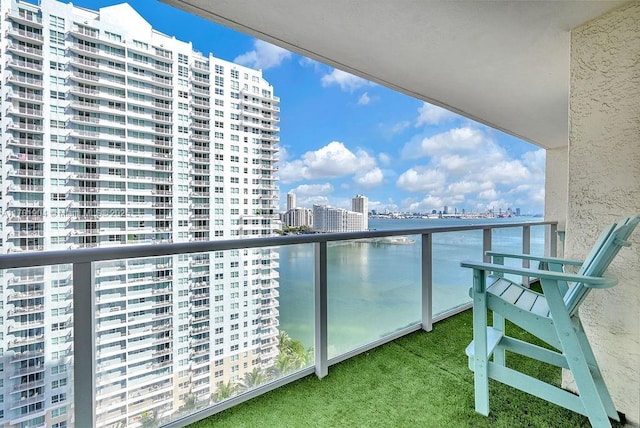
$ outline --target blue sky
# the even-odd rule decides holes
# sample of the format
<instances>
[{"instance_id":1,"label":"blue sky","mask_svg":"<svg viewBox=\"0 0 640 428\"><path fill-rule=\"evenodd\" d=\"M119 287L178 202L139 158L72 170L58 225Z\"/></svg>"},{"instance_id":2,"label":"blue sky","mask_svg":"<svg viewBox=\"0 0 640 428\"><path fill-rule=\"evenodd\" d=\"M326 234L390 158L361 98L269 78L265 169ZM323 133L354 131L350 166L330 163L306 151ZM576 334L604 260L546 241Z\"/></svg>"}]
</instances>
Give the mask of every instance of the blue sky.
<instances>
[{"instance_id":1,"label":"blue sky","mask_svg":"<svg viewBox=\"0 0 640 428\"><path fill-rule=\"evenodd\" d=\"M195 49L223 59L262 69L264 76L274 87L274 94L281 97L279 184L280 188L280 208L285 209L287 191L297 193L298 206L309 207L314 203L325 203L348 209L353 195L364 194L369 198L371 209L396 211L425 212L442 209L444 205L470 211L483 211L488 208L503 209L520 207L523 213L542 213L544 205L544 150L503 133L444 110L218 25L160 3L148 0L128 0L129 4L156 29L184 41L191 41ZM74 5L93 9L119 3L105 0L75 0Z\"/></svg>"}]
</instances>

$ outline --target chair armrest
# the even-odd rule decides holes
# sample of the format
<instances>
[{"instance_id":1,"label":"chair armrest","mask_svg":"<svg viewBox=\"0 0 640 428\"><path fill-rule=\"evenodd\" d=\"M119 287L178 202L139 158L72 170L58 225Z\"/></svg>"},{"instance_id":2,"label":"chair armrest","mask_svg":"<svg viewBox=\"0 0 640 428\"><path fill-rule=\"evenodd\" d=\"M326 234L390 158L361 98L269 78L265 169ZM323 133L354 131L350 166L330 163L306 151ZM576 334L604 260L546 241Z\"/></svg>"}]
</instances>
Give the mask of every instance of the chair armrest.
<instances>
[{"instance_id":1,"label":"chair armrest","mask_svg":"<svg viewBox=\"0 0 640 428\"><path fill-rule=\"evenodd\" d=\"M491 251L487 251L484 255L490 256L528 260L538 261L559 264L565 265L580 266L584 263L581 261L570 260L552 257L537 256L526 254L516 254L495 252Z\"/></svg>"},{"instance_id":2,"label":"chair armrest","mask_svg":"<svg viewBox=\"0 0 640 428\"><path fill-rule=\"evenodd\" d=\"M586 287L595 288L608 288L617 284L618 280L613 277L597 277L566 273L542 270L517 267L512 267L488 263L463 261L459 264L463 267L470 268L482 271L488 271L513 274L538 278L542 280L546 279L549 280L583 283Z\"/></svg>"}]
</instances>

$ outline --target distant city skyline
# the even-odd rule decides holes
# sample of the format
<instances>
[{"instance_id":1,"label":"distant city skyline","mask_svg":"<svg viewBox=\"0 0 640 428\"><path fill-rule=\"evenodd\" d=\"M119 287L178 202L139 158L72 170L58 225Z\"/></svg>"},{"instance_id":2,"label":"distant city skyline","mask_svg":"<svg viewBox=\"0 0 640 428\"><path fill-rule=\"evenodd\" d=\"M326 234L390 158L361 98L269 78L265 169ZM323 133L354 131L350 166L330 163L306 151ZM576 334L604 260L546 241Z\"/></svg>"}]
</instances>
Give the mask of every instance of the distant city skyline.
<instances>
[{"instance_id":1,"label":"distant city skyline","mask_svg":"<svg viewBox=\"0 0 640 428\"><path fill-rule=\"evenodd\" d=\"M455 214L461 213L474 214L480 214L495 213L496 215L506 213L517 216L523 215L521 208L509 206L505 208L501 207L489 207L482 211L473 211L462 208L445 205L439 209L435 209L424 211L410 211L390 210L386 208L382 210L374 208L369 209L368 205L369 201L367 197L363 195L356 195L351 201L350 209L357 212L373 214L373 215L382 214ZM286 195L286 210L281 210L282 215L294 210L307 210L311 211L315 205L325 205L334 208L347 209L340 207L335 207L328 204L315 204L310 207L306 206L301 206L297 204L297 197L294 191L289 191ZM365 200L364 205L360 202L357 200ZM526 214L535 214L533 213L523 213Z\"/></svg>"},{"instance_id":2,"label":"distant city skyline","mask_svg":"<svg viewBox=\"0 0 640 428\"><path fill-rule=\"evenodd\" d=\"M545 154L544 150L481 124L349 74L154 1L130 0L130 4L158 30L193 42L194 49L263 70L265 78L275 86L281 101L279 184L280 188L279 211L286 211L286 192L296 191L299 206L309 207L317 203L348 209L354 194L368 194L370 209L406 212L426 212L446 205L469 211L483 211L490 208L520 207L523 213L542 213L544 206L544 182ZM111 0L76 0L75 5L93 9L119 3Z\"/></svg>"}]
</instances>

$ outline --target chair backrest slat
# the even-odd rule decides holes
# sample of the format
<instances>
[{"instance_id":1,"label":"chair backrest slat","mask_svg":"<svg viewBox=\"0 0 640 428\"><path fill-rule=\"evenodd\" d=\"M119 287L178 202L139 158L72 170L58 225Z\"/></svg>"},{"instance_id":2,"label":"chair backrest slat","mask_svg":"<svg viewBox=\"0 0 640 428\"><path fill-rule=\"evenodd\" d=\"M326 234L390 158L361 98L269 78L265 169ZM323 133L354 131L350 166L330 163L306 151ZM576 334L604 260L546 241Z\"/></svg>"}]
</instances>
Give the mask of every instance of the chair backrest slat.
<instances>
[{"instance_id":1,"label":"chair backrest slat","mask_svg":"<svg viewBox=\"0 0 640 428\"><path fill-rule=\"evenodd\" d=\"M640 216L634 215L616 224L611 225L605 228L579 270L579 274L589 276L602 276L621 248L626 245L626 241L640 221ZM565 295L564 300L570 314L574 315L577 311L580 305L591 289L582 283L575 283L568 291Z\"/></svg>"}]
</instances>

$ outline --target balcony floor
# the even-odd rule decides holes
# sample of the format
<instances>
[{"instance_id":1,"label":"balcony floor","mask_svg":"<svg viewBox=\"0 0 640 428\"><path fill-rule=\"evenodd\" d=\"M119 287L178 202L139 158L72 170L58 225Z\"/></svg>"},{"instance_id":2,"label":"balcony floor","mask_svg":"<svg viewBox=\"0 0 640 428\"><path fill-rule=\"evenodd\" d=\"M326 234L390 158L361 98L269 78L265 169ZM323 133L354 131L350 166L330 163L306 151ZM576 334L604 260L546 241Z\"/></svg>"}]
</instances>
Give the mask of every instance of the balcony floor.
<instances>
[{"instance_id":1,"label":"balcony floor","mask_svg":"<svg viewBox=\"0 0 640 428\"><path fill-rule=\"evenodd\" d=\"M470 310L433 325L433 332L417 332L330 367L328 376L322 380L309 376L191 425L198 428L211 427L458 427L590 427L587 418L493 381L490 385L491 412L488 418L474 413L473 380L464 351L472 337L472 319ZM529 373L537 373L540 378L558 385L561 378L560 369L515 355L507 355L507 364ZM509 334L519 338L524 334L515 334L516 327L507 326Z\"/></svg>"}]
</instances>

